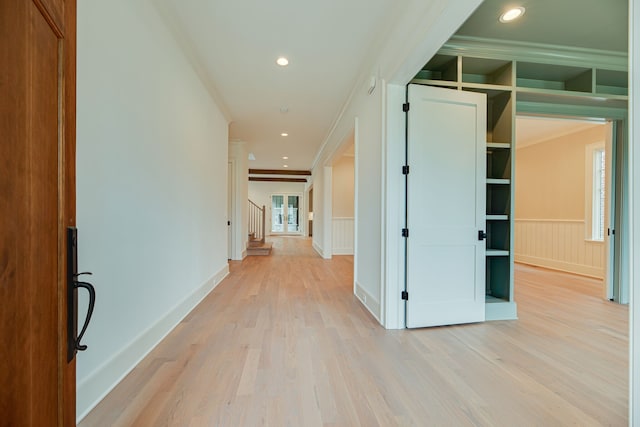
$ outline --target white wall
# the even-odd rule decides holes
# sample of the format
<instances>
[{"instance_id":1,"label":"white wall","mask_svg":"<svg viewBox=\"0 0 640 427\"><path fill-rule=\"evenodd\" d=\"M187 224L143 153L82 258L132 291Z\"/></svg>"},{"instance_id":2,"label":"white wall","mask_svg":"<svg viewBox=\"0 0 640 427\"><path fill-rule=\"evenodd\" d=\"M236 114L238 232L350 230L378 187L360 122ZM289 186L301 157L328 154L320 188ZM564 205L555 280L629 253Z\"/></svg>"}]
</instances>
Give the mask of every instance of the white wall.
<instances>
[{"instance_id":1,"label":"white wall","mask_svg":"<svg viewBox=\"0 0 640 427\"><path fill-rule=\"evenodd\" d=\"M299 208L300 212L300 220L301 232L305 233L307 228L308 220L306 212L307 203L305 197L305 183L287 182L272 182L248 181L248 198L259 206L265 206L266 210L266 217L265 221L266 235L270 235L271 213L271 195L276 194L298 194L301 196Z\"/></svg>"},{"instance_id":2,"label":"white wall","mask_svg":"<svg viewBox=\"0 0 640 427\"><path fill-rule=\"evenodd\" d=\"M246 249L248 237L248 154L246 147L246 142L240 141L234 141L229 144L229 160L232 164L233 171L232 194L233 211L232 226L232 260L242 260L246 255Z\"/></svg>"},{"instance_id":3,"label":"white wall","mask_svg":"<svg viewBox=\"0 0 640 427\"><path fill-rule=\"evenodd\" d=\"M401 89L448 39L481 2L481 0L436 0L428 2L414 0L401 3L389 18L389 27L379 32L380 39L372 41L368 64L362 70L359 80L316 158L313 169L314 189L314 229L331 225L325 218L317 222L317 212L332 200L323 198L317 186L324 173L321 169L328 164L352 131L356 118L359 123L356 132L356 203L355 208L356 216L354 272L355 293L374 316L387 327L401 329L404 310L399 290L402 285L402 240L400 236L403 216L388 209L387 198L396 200L398 194L404 194L403 181L388 178L400 172L398 161L403 158L404 136L400 123L405 123L401 103L387 105L386 97L387 85L393 88L393 102L403 100ZM370 77L376 78L376 87L372 95L368 94ZM394 321L387 321L387 312L393 312ZM395 125L388 135L387 126L390 122ZM314 230L314 247L317 242Z\"/></svg>"},{"instance_id":4,"label":"white wall","mask_svg":"<svg viewBox=\"0 0 640 427\"><path fill-rule=\"evenodd\" d=\"M342 156L333 164L332 179L332 216L335 218L352 218L354 215L354 189L355 185L354 176L354 169L355 165L353 156Z\"/></svg>"},{"instance_id":5,"label":"white wall","mask_svg":"<svg viewBox=\"0 0 640 427\"><path fill-rule=\"evenodd\" d=\"M640 101L639 97L640 79L640 56L637 52L640 48L640 0L630 0L630 36L629 57L630 69L634 72L630 73L630 132L630 154L629 159L631 174L631 224L630 235L632 236L630 261L630 295L631 301L630 316L630 425L636 427L640 426L640 289L640 218Z\"/></svg>"},{"instance_id":6,"label":"white wall","mask_svg":"<svg viewBox=\"0 0 640 427\"><path fill-rule=\"evenodd\" d=\"M92 281L98 292L93 320L84 338L89 350L78 355L77 372L77 411L80 418L100 399L228 273L226 228L228 124L161 21L153 5L148 1L113 0L109 1L86 0L78 3L77 146L77 222L79 230L79 269L93 271Z\"/></svg>"},{"instance_id":7,"label":"white wall","mask_svg":"<svg viewBox=\"0 0 640 427\"><path fill-rule=\"evenodd\" d=\"M353 255L354 251L354 213L355 169L354 155L342 155L333 164L332 173L332 255Z\"/></svg>"},{"instance_id":8,"label":"white wall","mask_svg":"<svg viewBox=\"0 0 640 427\"><path fill-rule=\"evenodd\" d=\"M330 227L329 219L325 219L324 210L324 167L318 167L313 169L312 173L313 189L313 227L312 244L317 253L324 257L324 231L325 227Z\"/></svg>"}]
</instances>

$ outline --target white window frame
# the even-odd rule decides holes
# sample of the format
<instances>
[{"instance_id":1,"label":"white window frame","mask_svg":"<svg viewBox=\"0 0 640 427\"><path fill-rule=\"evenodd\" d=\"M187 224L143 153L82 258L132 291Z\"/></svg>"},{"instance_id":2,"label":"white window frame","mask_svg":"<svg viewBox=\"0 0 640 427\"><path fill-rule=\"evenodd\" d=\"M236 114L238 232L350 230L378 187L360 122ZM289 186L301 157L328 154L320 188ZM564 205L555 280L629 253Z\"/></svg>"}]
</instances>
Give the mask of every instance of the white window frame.
<instances>
[{"instance_id":1,"label":"white window frame","mask_svg":"<svg viewBox=\"0 0 640 427\"><path fill-rule=\"evenodd\" d=\"M606 155L604 147L594 149L592 153L592 172L593 176L592 183L592 227L591 238L595 241L604 241L605 215L605 208L606 178L605 174L606 168Z\"/></svg>"},{"instance_id":2,"label":"white window frame","mask_svg":"<svg viewBox=\"0 0 640 427\"><path fill-rule=\"evenodd\" d=\"M607 177L604 175L600 175L600 168L606 174L606 158L607 152L604 141L587 145L585 151L585 240L596 242L604 242L606 227L606 181ZM604 157L604 162L602 161L601 152ZM601 163L597 164L599 159Z\"/></svg>"}]
</instances>

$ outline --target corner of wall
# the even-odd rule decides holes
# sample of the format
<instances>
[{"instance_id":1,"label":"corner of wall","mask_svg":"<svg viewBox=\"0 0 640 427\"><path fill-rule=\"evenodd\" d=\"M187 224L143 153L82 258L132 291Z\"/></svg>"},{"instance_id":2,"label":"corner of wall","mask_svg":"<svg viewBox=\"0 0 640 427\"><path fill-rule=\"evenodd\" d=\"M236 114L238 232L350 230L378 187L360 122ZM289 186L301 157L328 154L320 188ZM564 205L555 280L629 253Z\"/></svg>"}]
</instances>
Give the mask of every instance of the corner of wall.
<instances>
[{"instance_id":1,"label":"corner of wall","mask_svg":"<svg viewBox=\"0 0 640 427\"><path fill-rule=\"evenodd\" d=\"M204 299L214 289L229 275L229 265L226 264L198 288L175 306L146 330L135 338L126 346L94 371L90 376L86 378L77 385L77 405L79 412L77 419L77 424L122 380Z\"/></svg>"},{"instance_id":2,"label":"corner of wall","mask_svg":"<svg viewBox=\"0 0 640 427\"><path fill-rule=\"evenodd\" d=\"M355 283L355 294L356 296L364 306L381 325L382 323L380 314L381 310L380 302L367 292L363 286L357 281Z\"/></svg>"}]
</instances>

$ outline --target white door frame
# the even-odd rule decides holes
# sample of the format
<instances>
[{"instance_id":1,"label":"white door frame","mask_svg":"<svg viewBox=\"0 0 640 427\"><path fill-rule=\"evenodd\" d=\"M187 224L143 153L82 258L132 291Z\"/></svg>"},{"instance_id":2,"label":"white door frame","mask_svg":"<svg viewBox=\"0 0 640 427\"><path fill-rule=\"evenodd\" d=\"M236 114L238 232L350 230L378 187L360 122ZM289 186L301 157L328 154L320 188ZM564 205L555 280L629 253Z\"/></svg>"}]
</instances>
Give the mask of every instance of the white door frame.
<instances>
[{"instance_id":1,"label":"white door frame","mask_svg":"<svg viewBox=\"0 0 640 427\"><path fill-rule=\"evenodd\" d=\"M288 192L290 193L271 193L269 199L269 234L272 235L304 235L306 228L304 223L306 218L305 215L306 210L304 206L305 200L304 193L293 192L295 193ZM289 232L286 215L283 215L283 232L274 232L272 228L273 211L273 196L283 196L283 211L288 207L288 196L298 196L298 226L299 230L296 232Z\"/></svg>"}]
</instances>

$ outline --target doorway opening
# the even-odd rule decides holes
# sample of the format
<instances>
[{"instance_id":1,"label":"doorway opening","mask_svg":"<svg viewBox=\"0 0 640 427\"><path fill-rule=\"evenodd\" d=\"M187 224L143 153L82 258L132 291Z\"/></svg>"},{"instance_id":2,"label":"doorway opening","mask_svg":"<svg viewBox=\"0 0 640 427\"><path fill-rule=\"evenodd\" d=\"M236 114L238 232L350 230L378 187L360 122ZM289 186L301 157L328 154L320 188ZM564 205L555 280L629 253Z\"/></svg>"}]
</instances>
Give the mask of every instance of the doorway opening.
<instances>
[{"instance_id":1,"label":"doorway opening","mask_svg":"<svg viewBox=\"0 0 640 427\"><path fill-rule=\"evenodd\" d=\"M514 251L514 262L573 274L594 279L583 281L598 287L597 293L604 298L625 303L628 297L620 288L619 260L620 242L616 240L615 232L621 200L619 180L620 174L616 158L616 122L600 119L585 119L545 116L547 117L518 115L516 119L514 200L515 204Z\"/></svg>"},{"instance_id":2,"label":"doorway opening","mask_svg":"<svg viewBox=\"0 0 640 427\"><path fill-rule=\"evenodd\" d=\"M300 235L302 230L302 220L301 216L302 212L301 206L302 198L302 194L271 194L271 234L285 234Z\"/></svg>"}]
</instances>

